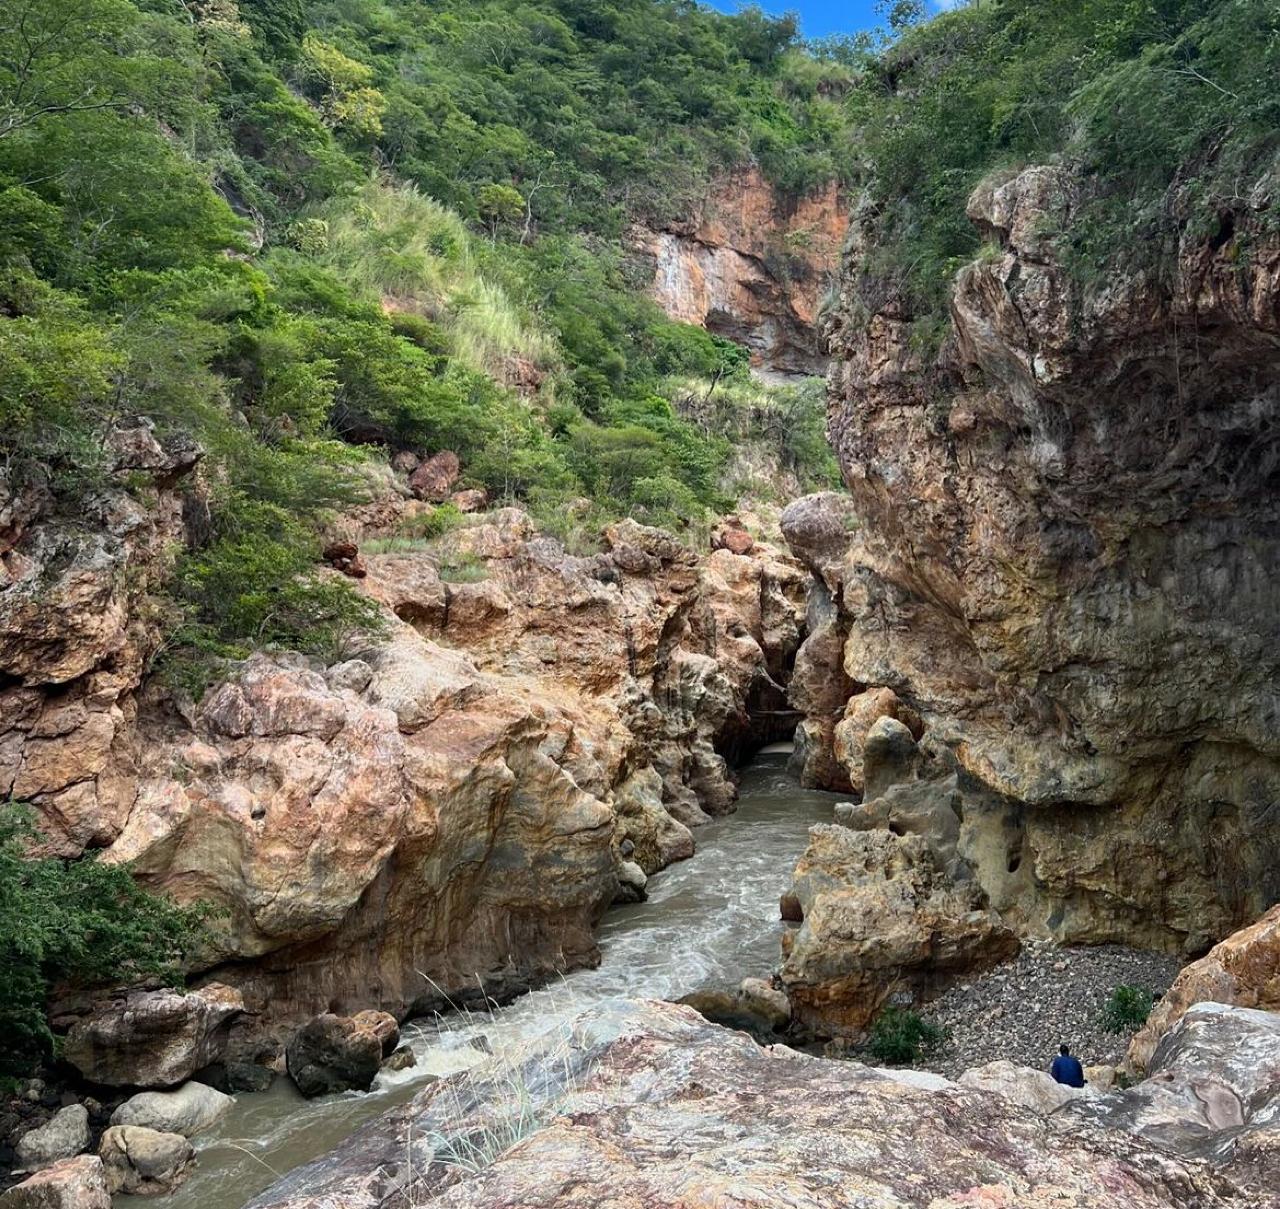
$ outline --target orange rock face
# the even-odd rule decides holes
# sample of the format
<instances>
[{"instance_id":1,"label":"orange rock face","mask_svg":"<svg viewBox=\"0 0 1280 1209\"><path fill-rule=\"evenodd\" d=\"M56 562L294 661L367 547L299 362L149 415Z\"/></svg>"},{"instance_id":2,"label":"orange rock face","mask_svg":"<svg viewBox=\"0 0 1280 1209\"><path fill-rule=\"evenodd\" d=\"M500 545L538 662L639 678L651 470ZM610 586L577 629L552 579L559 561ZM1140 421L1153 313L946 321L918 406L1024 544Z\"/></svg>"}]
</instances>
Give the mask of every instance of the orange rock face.
<instances>
[{"instance_id":1,"label":"orange rock face","mask_svg":"<svg viewBox=\"0 0 1280 1209\"><path fill-rule=\"evenodd\" d=\"M834 274L849 221L847 204L834 183L799 200L783 198L754 167L736 172L714 188L698 216L664 230L636 232L635 243L654 263L653 297L672 318L701 326L749 346L757 366L788 375L824 373L826 358L816 324L819 305Z\"/></svg>"},{"instance_id":2,"label":"orange rock face","mask_svg":"<svg viewBox=\"0 0 1280 1209\"><path fill-rule=\"evenodd\" d=\"M1138 1070L1146 1070L1158 1045L1193 1005L1206 1001L1273 1012L1280 1011L1280 906L1275 906L1254 924L1230 936L1213 948L1206 956L1184 968L1132 1042L1128 1054L1129 1063Z\"/></svg>"}]
</instances>

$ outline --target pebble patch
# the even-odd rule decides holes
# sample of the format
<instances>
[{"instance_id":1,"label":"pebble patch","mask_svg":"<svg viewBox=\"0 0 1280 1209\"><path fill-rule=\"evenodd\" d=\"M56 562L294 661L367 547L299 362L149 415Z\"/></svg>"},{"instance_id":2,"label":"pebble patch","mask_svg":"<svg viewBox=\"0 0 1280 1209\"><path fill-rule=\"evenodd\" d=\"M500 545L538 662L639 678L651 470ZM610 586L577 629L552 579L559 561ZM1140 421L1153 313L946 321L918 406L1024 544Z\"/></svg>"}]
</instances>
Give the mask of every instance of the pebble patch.
<instances>
[{"instance_id":1,"label":"pebble patch","mask_svg":"<svg viewBox=\"0 0 1280 1209\"><path fill-rule=\"evenodd\" d=\"M1132 1035L1107 1033L1102 1022L1104 1006L1116 986L1129 985L1160 994L1167 989L1183 965L1178 958L1115 946L1063 948L1046 942L1025 942L1018 959L953 987L920 1011L923 1017L950 1030L951 1040L946 1049L925 1060L921 1066L954 1078L966 1070L999 1059L1046 1070L1063 1042L1087 1065L1121 1063Z\"/></svg>"}]
</instances>

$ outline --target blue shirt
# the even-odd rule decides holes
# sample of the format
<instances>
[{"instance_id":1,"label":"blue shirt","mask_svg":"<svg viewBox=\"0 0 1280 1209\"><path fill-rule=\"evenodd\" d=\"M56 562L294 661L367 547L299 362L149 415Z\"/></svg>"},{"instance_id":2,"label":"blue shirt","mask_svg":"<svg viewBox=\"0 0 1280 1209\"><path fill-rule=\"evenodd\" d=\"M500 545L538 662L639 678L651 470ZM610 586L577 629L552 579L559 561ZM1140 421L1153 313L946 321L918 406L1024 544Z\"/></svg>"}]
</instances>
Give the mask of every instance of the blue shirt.
<instances>
[{"instance_id":1,"label":"blue shirt","mask_svg":"<svg viewBox=\"0 0 1280 1209\"><path fill-rule=\"evenodd\" d=\"M1085 1086L1085 1080L1082 1066L1078 1059L1069 1055L1060 1055L1052 1062L1051 1073L1056 1082L1070 1087L1081 1088Z\"/></svg>"}]
</instances>

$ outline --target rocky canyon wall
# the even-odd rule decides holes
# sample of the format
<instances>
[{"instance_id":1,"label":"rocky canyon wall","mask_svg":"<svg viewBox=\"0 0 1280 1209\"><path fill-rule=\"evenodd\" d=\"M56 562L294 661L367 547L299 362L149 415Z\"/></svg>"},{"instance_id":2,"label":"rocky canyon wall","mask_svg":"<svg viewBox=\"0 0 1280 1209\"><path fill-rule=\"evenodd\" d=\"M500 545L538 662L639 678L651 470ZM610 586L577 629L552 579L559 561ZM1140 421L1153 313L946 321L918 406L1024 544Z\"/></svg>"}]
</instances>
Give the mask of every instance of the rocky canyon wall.
<instances>
[{"instance_id":1,"label":"rocky canyon wall","mask_svg":"<svg viewBox=\"0 0 1280 1209\"><path fill-rule=\"evenodd\" d=\"M147 886L220 910L198 982L222 984L245 1010L230 1026L232 1052L249 1058L276 1045L292 1023L321 1011L381 1007L399 1015L443 1006L443 998L508 997L551 975L596 961L593 927L611 902L642 897L646 875L692 853L696 825L731 809L736 791L725 757L775 737L754 713L757 703L783 701L781 684L801 637L806 576L797 562L763 545L696 555L662 532L626 522L607 530L604 554L573 558L515 509L486 513L441 540L347 560L357 585L383 606L387 633L333 665L291 654L257 654L193 705L146 671L163 632L152 591L162 579L200 490L178 490L199 452L161 450L144 425L121 436L117 479L78 520L55 515L47 494L10 492L5 515L7 588L0 595L0 636L7 673L0 743L5 791L33 806L49 853L128 862ZM390 530L415 503L403 485L344 527L360 540ZM129 1013L111 997L58 1003L59 1027ZM146 469L154 482L142 500L122 487Z\"/></svg>"},{"instance_id":2,"label":"rocky canyon wall","mask_svg":"<svg viewBox=\"0 0 1280 1209\"><path fill-rule=\"evenodd\" d=\"M652 296L672 318L700 326L748 347L758 370L786 378L826 373L827 356L818 321L819 308L835 275L849 220L848 207L835 181L804 198L784 198L754 166L736 172L715 185L697 214L661 230L640 229L633 233L633 243L653 266Z\"/></svg>"},{"instance_id":3,"label":"rocky canyon wall","mask_svg":"<svg viewBox=\"0 0 1280 1209\"><path fill-rule=\"evenodd\" d=\"M968 211L988 246L954 281L950 333L936 357L912 339L912 313L892 285L861 268L877 229L872 215L857 229L828 329L834 350L828 425L849 493L801 500L784 515L784 532L822 585L792 692L805 717L799 761L808 781L866 792L870 808L859 825L892 823L901 834L929 793L959 820L953 847L1003 917L1023 930L1078 941L1118 940L1196 953L1280 899L1280 597L1280 241L1263 219L1275 196L1261 185L1221 218L1216 238L1185 236L1169 273L1113 270L1106 280L1082 289L1062 262L1060 237L1080 215L1083 183L1064 168L1032 168L978 189ZM900 764L898 784L864 785L863 753L869 727L886 717L921 745Z\"/></svg>"}]
</instances>

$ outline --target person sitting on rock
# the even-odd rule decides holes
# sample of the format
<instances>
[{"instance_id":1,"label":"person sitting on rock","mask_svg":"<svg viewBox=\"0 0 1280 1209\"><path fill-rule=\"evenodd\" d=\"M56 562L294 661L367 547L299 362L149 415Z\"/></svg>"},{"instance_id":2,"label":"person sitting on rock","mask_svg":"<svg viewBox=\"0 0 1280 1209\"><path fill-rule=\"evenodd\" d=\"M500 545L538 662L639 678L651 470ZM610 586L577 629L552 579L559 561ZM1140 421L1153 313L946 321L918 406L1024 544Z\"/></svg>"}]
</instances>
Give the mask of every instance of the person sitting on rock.
<instances>
[{"instance_id":1,"label":"person sitting on rock","mask_svg":"<svg viewBox=\"0 0 1280 1209\"><path fill-rule=\"evenodd\" d=\"M1054 1060L1051 1067L1051 1074L1056 1083L1075 1088L1082 1088L1086 1085L1083 1068L1079 1060L1072 1055L1068 1045L1064 1044L1060 1048L1060 1053Z\"/></svg>"}]
</instances>

